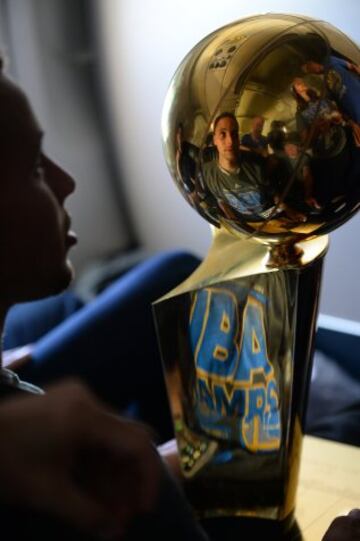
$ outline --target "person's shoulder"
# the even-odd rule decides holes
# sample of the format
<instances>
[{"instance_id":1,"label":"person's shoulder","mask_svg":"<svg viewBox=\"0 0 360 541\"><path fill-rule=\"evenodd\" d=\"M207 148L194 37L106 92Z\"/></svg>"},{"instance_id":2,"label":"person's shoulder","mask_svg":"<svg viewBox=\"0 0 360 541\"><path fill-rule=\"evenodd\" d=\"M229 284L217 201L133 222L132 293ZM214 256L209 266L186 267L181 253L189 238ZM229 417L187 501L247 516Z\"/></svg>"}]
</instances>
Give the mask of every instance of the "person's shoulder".
<instances>
[{"instance_id":1,"label":"person's shoulder","mask_svg":"<svg viewBox=\"0 0 360 541\"><path fill-rule=\"evenodd\" d=\"M187 141L183 141L181 145L181 149L183 153L195 158L197 158L199 153L199 148L195 145L194 144Z\"/></svg>"},{"instance_id":2,"label":"person's shoulder","mask_svg":"<svg viewBox=\"0 0 360 541\"><path fill-rule=\"evenodd\" d=\"M330 67L343 67L347 68L348 66L348 62L344 59L334 56L330 56L329 61L328 63Z\"/></svg>"},{"instance_id":3,"label":"person's shoulder","mask_svg":"<svg viewBox=\"0 0 360 541\"><path fill-rule=\"evenodd\" d=\"M220 170L217 164L217 160L213 160L203 164L202 169L203 176L207 183L211 182L217 179L220 175Z\"/></svg>"},{"instance_id":4,"label":"person's shoulder","mask_svg":"<svg viewBox=\"0 0 360 541\"><path fill-rule=\"evenodd\" d=\"M241 143L246 144L250 143L252 142L251 135L250 133L246 133L242 136L241 141Z\"/></svg>"},{"instance_id":5,"label":"person's shoulder","mask_svg":"<svg viewBox=\"0 0 360 541\"><path fill-rule=\"evenodd\" d=\"M244 164L254 165L258 165L260 166L264 164L265 160L265 158L260 154L256 152L252 151L245 151L240 153L240 165L246 165Z\"/></svg>"},{"instance_id":6,"label":"person's shoulder","mask_svg":"<svg viewBox=\"0 0 360 541\"><path fill-rule=\"evenodd\" d=\"M311 160L311 159L310 155L306 152L302 152L298 160L302 167L306 166L310 166Z\"/></svg>"},{"instance_id":7,"label":"person's shoulder","mask_svg":"<svg viewBox=\"0 0 360 541\"><path fill-rule=\"evenodd\" d=\"M268 144L268 140L267 136L261 135L260 138L260 144L264 146L264 147Z\"/></svg>"},{"instance_id":8,"label":"person's shoulder","mask_svg":"<svg viewBox=\"0 0 360 541\"><path fill-rule=\"evenodd\" d=\"M206 162L204 162L203 167L202 166L204 172L211 172L218 171L219 169L217 163L218 162L214 159Z\"/></svg>"}]
</instances>

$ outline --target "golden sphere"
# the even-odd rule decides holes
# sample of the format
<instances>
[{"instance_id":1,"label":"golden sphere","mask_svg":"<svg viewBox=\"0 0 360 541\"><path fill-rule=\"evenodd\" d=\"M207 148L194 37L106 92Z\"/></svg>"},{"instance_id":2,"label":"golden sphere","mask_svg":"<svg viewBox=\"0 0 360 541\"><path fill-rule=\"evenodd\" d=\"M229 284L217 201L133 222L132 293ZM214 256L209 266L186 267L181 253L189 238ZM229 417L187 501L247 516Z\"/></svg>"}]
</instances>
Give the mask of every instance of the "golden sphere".
<instances>
[{"instance_id":1,"label":"golden sphere","mask_svg":"<svg viewBox=\"0 0 360 541\"><path fill-rule=\"evenodd\" d=\"M181 63L170 84L163 111L162 128L166 161L176 184L188 202L210 223L272 242L290 242L329 232L351 217L358 208L360 199L360 50L346 35L326 22L313 20L304 16L281 14L268 14L246 18L215 31L194 47Z\"/></svg>"}]
</instances>

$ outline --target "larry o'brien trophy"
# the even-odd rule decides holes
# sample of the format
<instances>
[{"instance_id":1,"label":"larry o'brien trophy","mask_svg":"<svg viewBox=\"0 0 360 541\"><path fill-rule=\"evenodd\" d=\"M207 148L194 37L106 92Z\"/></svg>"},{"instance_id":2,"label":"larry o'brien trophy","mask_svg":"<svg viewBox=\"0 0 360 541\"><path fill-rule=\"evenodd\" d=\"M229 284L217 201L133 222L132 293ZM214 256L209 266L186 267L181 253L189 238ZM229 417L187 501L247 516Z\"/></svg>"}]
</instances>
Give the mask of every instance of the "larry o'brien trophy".
<instances>
[{"instance_id":1,"label":"larry o'brien trophy","mask_svg":"<svg viewBox=\"0 0 360 541\"><path fill-rule=\"evenodd\" d=\"M339 226L356 212L360 199L360 50L349 38L328 23L301 16L271 14L249 17L219 29L201 41L184 59L171 82L165 102L162 124L165 155L171 174L186 200L212 225L213 241L209 254L194 275L153 305L185 486L191 502L199 517L253 517L291 523L295 504L308 384L310 374L323 258L328 244L327 233Z\"/></svg>"}]
</instances>

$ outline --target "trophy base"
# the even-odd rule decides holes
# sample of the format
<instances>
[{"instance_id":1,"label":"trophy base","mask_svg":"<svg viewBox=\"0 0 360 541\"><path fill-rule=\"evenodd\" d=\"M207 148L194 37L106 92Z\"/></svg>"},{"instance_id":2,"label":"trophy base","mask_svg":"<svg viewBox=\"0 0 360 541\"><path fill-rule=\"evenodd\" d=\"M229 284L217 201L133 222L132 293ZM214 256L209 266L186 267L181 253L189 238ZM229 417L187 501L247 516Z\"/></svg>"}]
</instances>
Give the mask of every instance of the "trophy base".
<instances>
[{"instance_id":1,"label":"trophy base","mask_svg":"<svg viewBox=\"0 0 360 541\"><path fill-rule=\"evenodd\" d=\"M284 520L280 521L261 519L246 517L223 517L202 519L200 523L209 536L211 541L234 541L238 539L265 539L268 541L301 541L303 538L300 530L292 512Z\"/></svg>"},{"instance_id":2,"label":"trophy base","mask_svg":"<svg viewBox=\"0 0 360 541\"><path fill-rule=\"evenodd\" d=\"M236 478L236 462L234 462L230 471L233 475L234 481L227 477L222 480L200 477L185 481L185 493L199 520L227 520L232 521L257 519L262 523L277 524L283 522L287 525L288 518L293 514L294 504L293 498L288 490L288 498L284 501L284 488L286 484L282 476L265 479L266 469L260 470L261 479L255 479L254 474L250 479L239 482Z\"/></svg>"}]
</instances>

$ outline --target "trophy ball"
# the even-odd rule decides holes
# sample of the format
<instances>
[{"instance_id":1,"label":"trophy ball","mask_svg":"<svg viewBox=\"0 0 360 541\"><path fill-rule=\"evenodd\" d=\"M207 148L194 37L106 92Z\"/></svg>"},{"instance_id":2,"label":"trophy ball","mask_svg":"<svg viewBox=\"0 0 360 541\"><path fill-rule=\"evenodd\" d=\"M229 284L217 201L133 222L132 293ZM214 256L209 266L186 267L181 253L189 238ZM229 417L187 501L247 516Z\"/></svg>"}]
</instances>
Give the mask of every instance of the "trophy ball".
<instances>
[{"instance_id":1,"label":"trophy ball","mask_svg":"<svg viewBox=\"0 0 360 541\"><path fill-rule=\"evenodd\" d=\"M303 16L282 14L268 14L246 18L223 27L206 37L190 51L178 68L169 86L163 110L162 129L165 157L173 179L186 200L204 218L216 227L224 227L232 234L243 233L262 241L279 244L293 242L328 233L350 218L360 205L360 50L345 34L328 23Z\"/></svg>"}]
</instances>

